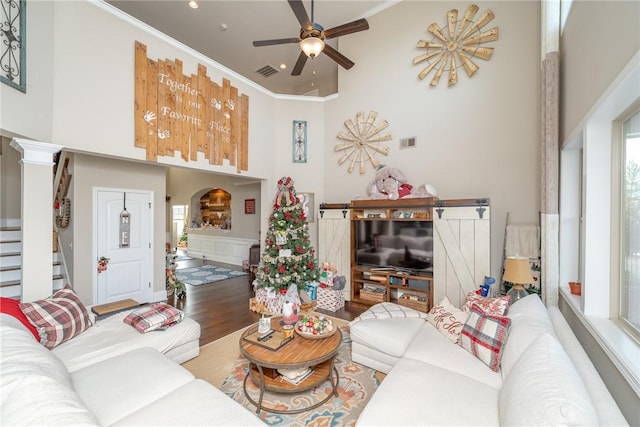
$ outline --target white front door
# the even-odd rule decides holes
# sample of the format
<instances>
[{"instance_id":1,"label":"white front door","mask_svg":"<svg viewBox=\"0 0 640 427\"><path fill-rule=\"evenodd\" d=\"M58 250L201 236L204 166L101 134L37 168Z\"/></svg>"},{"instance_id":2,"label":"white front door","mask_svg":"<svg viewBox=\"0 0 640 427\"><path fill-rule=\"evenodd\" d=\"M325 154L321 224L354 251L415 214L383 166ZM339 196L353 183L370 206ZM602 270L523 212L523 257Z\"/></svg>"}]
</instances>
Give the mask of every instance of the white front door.
<instances>
[{"instance_id":1,"label":"white front door","mask_svg":"<svg viewBox=\"0 0 640 427\"><path fill-rule=\"evenodd\" d=\"M96 189L94 193L95 211L95 224L94 237L97 259L104 257L109 259L106 271L98 272L95 286L96 304L102 304L129 298L133 299L141 303L150 302L152 298L152 280L153 274L151 237L153 228L153 221L151 205L152 195L148 192L138 190ZM121 223L128 224L128 231L126 225L121 227Z\"/></svg>"}]
</instances>

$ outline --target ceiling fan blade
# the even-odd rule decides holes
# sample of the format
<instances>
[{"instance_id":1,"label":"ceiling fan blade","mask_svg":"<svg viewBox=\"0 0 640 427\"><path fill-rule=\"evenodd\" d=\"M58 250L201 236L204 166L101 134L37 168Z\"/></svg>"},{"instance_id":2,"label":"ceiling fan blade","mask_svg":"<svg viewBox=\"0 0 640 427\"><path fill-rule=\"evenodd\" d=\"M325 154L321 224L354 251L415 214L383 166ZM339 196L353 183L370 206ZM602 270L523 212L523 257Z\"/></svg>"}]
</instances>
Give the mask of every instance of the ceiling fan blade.
<instances>
[{"instance_id":1,"label":"ceiling fan blade","mask_svg":"<svg viewBox=\"0 0 640 427\"><path fill-rule=\"evenodd\" d=\"M275 45L281 44L296 43L300 42L300 38L284 38L282 39L275 39L267 40L253 41L253 46L256 47Z\"/></svg>"},{"instance_id":2,"label":"ceiling fan blade","mask_svg":"<svg viewBox=\"0 0 640 427\"><path fill-rule=\"evenodd\" d=\"M369 29L369 25L366 19L361 19L354 21L338 26L325 30L324 33L326 39L329 39L357 32L363 31Z\"/></svg>"},{"instance_id":3,"label":"ceiling fan blade","mask_svg":"<svg viewBox=\"0 0 640 427\"><path fill-rule=\"evenodd\" d=\"M354 63L346 57L326 43L322 52L341 66L347 70L353 67Z\"/></svg>"},{"instance_id":4,"label":"ceiling fan blade","mask_svg":"<svg viewBox=\"0 0 640 427\"><path fill-rule=\"evenodd\" d=\"M312 30L312 23L301 0L287 0L291 8L299 22L302 28L306 30Z\"/></svg>"},{"instance_id":5,"label":"ceiling fan blade","mask_svg":"<svg viewBox=\"0 0 640 427\"><path fill-rule=\"evenodd\" d=\"M306 63L307 59L307 57L305 53L301 51L294 67L291 73L291 75L296 76L300 75Z\"/></svg>"}]
</instances>

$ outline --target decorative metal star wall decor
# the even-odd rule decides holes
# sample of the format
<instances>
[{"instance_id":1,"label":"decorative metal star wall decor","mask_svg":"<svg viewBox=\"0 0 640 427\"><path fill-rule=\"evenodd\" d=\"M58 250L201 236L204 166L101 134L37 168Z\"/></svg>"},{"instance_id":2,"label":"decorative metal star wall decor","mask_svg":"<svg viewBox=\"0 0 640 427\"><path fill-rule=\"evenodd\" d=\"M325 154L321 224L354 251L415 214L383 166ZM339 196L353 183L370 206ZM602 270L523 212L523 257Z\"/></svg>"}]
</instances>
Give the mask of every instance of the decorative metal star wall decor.
<instances>
[{"instance_id":1,"label":"decorative metal star wall decor","mask_svg":"<svg viewBox=\"0 0 640 427\"><path fill-rule=\"evenodd\" d=\"M427 29L434 37L431 41L419 40L417 44L417 48L426 50L425 54L418 56L413 59L414 66L426 60L428 64L417 76L422 80L432 71L436 70L430 85L437 86L443 73L448 72L448 88L458 83L458 67L463 67L468 77L472 77L480 68L472 59L479 58L488 61L493 53L494 48L479 46L484 43L498 40L498 26L483 32L481 28L494 19L494 13L490 10L485 11L478 19L474 21L475 16L479 10L478 6L472 4L467 7L463 19L458 21L458 9L449 10L447 14L447 26L439 27L437 23L432 23Z\"/></svg>"},{"instance_id":2,"label":"decorative metal star wall decor","mask_svg":"<svg viewBox=\"0 0 640 427\"><path fill-rule=\"evenodd\" d=\"M392 140L391 134L379 134L390 125L385 120L376 125L377 112L370 111L365 121L365 114L361 112L356 113L356 124L350 119L344 122L346 132L340 131L336 137L344 143L335 146L334 151L342 151L343 155L338 161L339 166L349 160L348 173L352 172L356 163L359 163L359 170L360 174L365 174L365 163L369 160L375 169L380 165L374 154L378 153L387 156L389 148L385 146L380 145L381 142Z\"/></svg>"}]
</instances>

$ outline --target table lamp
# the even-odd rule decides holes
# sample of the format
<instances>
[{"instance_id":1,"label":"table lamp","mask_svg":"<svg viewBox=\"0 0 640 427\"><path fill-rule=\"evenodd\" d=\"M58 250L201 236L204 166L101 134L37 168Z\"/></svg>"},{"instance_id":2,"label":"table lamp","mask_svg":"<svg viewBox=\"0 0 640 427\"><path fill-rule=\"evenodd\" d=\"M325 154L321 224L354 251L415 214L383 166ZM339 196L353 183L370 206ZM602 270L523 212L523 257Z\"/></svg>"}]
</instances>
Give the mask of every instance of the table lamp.
<instances>
[{"instance_id":1,"label":"table lamp","mask_svg":"<svg viewBox=\"0 0 640 427\"><path fill-rule=\"evenodd\" d=\"M511 282L513 285L511 289L507 292L507 296L510 296L511 302L512 303L529 295L522 284L533 283L533 278L528 258L514 258L508 257L505 261L505 268L503 277L503 281Z\"/></svg>"}]
</instances>

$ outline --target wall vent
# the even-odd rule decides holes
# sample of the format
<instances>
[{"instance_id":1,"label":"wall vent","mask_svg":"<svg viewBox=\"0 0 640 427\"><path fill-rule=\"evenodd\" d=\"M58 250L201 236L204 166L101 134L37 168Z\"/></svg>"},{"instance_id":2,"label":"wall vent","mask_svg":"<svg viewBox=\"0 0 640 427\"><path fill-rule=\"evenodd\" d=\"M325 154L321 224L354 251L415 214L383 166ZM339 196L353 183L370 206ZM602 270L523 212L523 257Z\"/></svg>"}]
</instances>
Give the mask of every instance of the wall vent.
<instances>
[{"instance_id":1,"label":"wall vent","mask_svg":"<svg viewBox=\"0 0 640 427\"><path fill-rule=\"evenodd\" d=\"M278 73L278 69L270 65L265 65L262 67L255 71L264 77L268 77L276 73Z\"/></svg>"},{"instance_id":2,"label":"wall vent","mask_svg":"<svg viewBox=\"0 0 640 427\"><path fill-rule=\"evenodd\" d=\"M416 148L417 142L416 137L407 137L409 138L404 138L400 139L400 149L412 148Z\"/></svg>"}]
</instances>

